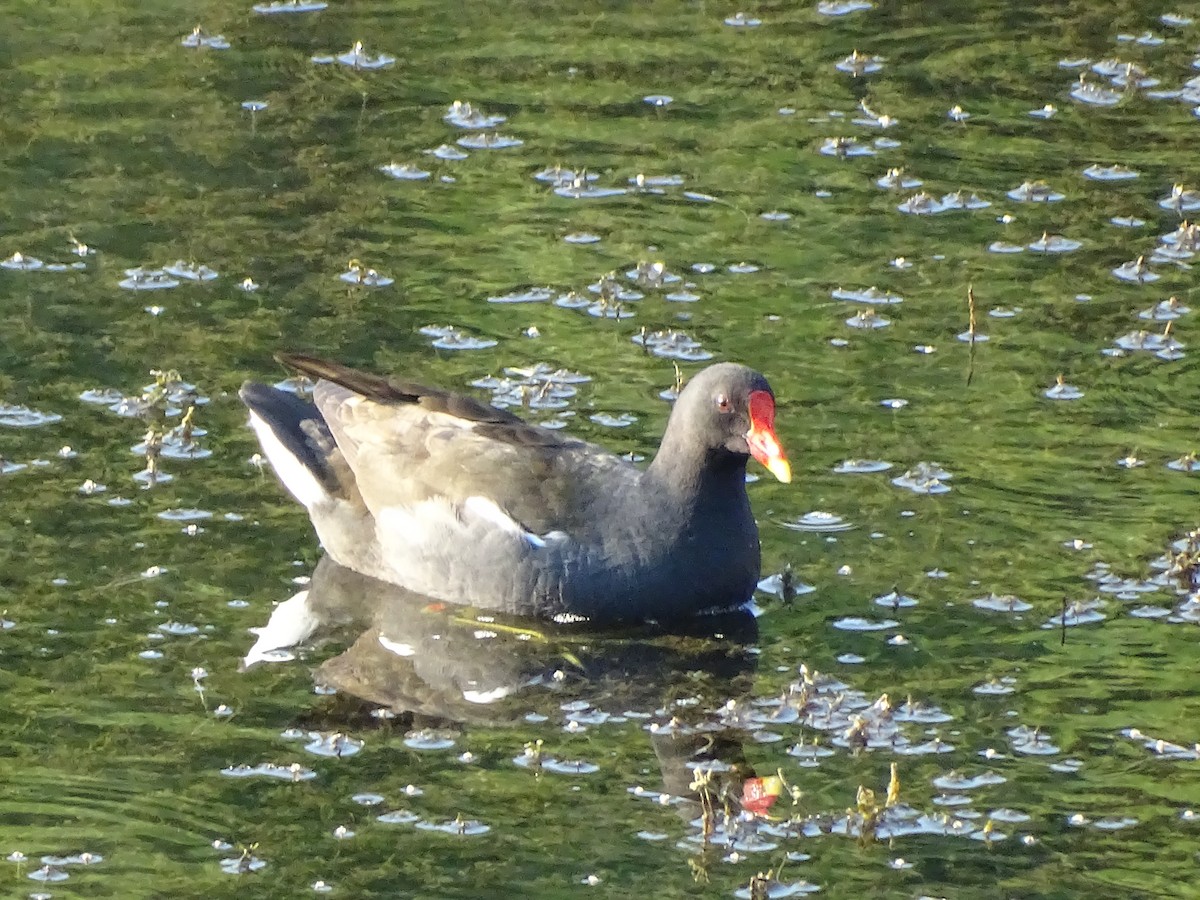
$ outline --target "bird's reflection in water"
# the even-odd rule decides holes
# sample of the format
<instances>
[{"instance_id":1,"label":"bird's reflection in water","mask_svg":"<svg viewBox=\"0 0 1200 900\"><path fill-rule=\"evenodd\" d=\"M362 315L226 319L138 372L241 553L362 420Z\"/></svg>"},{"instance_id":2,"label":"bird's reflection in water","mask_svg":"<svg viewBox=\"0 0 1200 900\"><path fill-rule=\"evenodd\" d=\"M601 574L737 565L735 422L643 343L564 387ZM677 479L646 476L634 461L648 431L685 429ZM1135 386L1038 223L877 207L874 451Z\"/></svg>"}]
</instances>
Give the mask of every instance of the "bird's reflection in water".
<instances>
[{"instance_id":1,"label":"bird's reflection in water","mask_svg":"<svg viewBox=\"0 0 1200 900\"><path fill-rule=\"evenodd\" d=\"M336 691L321 708L302 713L302 726L318 729L344 729L389 723L393 728L447 730L541 722L595 724L636 721L650 737L663 777L662 793L679 804L680 816L694 818L701 793L706 805L735 805L745 779L752 776L742 750L747 731L723 724L720 709L750 696L756 663L757 624L748 609L698 618L673 628L602 631L525 619L507 619L440 602L359 574L323 558L306 589L277 607L243 662L243 669L287 655L286 650L303 644L314 657L322 647L347 646L315 667L315 682ZM715 777L698 788L696 771L712 769Z\"/></svg>"}]
</instances>

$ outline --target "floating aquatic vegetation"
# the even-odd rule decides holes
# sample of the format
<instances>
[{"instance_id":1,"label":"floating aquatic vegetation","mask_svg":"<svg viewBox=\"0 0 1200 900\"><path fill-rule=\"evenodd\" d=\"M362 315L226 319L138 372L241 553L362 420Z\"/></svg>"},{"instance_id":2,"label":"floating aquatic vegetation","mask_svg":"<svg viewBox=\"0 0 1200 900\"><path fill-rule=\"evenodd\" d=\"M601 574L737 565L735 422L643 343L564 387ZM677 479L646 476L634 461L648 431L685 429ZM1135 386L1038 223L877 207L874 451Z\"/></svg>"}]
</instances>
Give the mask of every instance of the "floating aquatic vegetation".
<instances>
[{"instance_id":1,"label":"floating aquatic vegetation","mask_svg":"<svg viewBox=\"0 0 1200 900\"><path fill-rule=\"evenodd\" d=\"M662 331L652 332L642 331L632 336L630 340L646 349L655 356L689 362L705 361L712 358L712 353L703 349L702 345L684 332L671 329Z\"/></svg>"},{"instance_id":2,"label":"floating aquatic vegetation","mask_svg":"<svg viewBox=\"0 0 1200 900\"><path fill-rule=\"evenodd\" d=\"M140 266L125 270L126 277L117 283L120 287L130 290L153 290L170 289L178 287L181 282L176 278L171 277L167 272L161 269L145 269Z\"/></svg>"},{"instance_id":3,"label":"floating aquatic vegetation","mask_svg":"<svg viewBox=\"0 0 1200 900\"><path fill-rule=\"evenodd\" d=\"M174 263L163 268L167 274L186 281L203 282L214 280L219 277L218 273L206 265L196 263L183 260L179 260Z\"/></svg>"},{"instance_id":4,"label":"floating aquatic vegetation","mask_svg":"<svg viewBox=\"0 0 1200 900\"><path fill-rule=\"evenodd\" d=\"M640 173L629 178L628 183L639 188L665 187L682 186L685 182L685 177L679 174L661 175L647 175Z\"/></svg>"},{"instance_id":5,"label":"floating aquatic vegetation","mask_svg":"<svg viewBox=\"0 0 1200 900\"><path fill-rule=\"evenodd\" d=\"M1150 31L1146 31L1139 35L1135 35L1124 33L1118 34L1116 38L1117 42L1135 43L1141 46L1154 47L1161 46L1166 39ZM1163 19L1168 18L1164 16Z\"/></svg>"},{"instance_id":6,"label":"floating aquatic vegetation","mask_svg":"<svg viewBox=\"0 0 1200 900\"><path fill-rule=\"evenodd\" d=\"M600 199L624 195L629 192L624 188L600 186L592 183L592 179L585 176L578 176L568 182L559 183L553 190L556 195L568 199Z\"/></svg>"},{"instance_id":7,"label":"floating aquatic vegetation","mask_svg":"<svg viewBox=\"0 0 1200 900\"><path fill-rule=\"evenodd\" d=\"M1086 80L1085 75L1081 74L1079 80L1069 93L1070 98L1086 105L1102 107L1109 107L1114 106L1121 101L1123 94L1100 85Z\"/></svg>"},{"instance_id":8,"label":"floating aquatic vegetation","mask_svg":"<svg viewBox=\"0 0 1200 900\"><path fill-rule=\"evenodd\" d=\"M638 421L638 417L629 413L611 414L602 412L593 415L589 417L590 421L606 427L619 428L623 428L633 424Z\"/></svg>"},{"instance_id":9,"label":"floating aquatic vegetation","mask_svg":"<svg viewBox=\"0 0 1200 900\"><path fill-rule=\"evenodd\" d=\"M1021 202L1057 202L1064 199L1066 195L1054 190L1045 181L1026 181L1017 187L1007 192L1007 196L1013 200Z\"/></svg>"},{"instance_id":10,"label":"floating aquatic vegetation","mask_svg":"<svg viewBox=\"0 0 1200 900\"><path fill-rule=\"evenodd\" d=\"M856 50L835 64L836 69L856 77L881 71L886 60L882 57L860 53Z\"/></svg>"},{"instance_id":11,"label":"floating aquatic vegetation","mask_svg":"<svg viewBox=\"0 0 1200 900\"><path fill-rule=\"evenodd\" d=\"M1002 679L992 678L972 688L973 693L980 696L1006 696L1015 692L1014 684L1016 680L1010 677Z\"/></svg>"},{"instance_id":12,"label":"floating aquatic vegetation","mask_svg":"<svg viewBox=\"0 0 1200 900\"><path fill-rule=\"evenodd\" d=\"M860 617L843 617L831 623L835 629L846 631L866 632L888 630L899 626L899 622L892 619L873 620Z\"/></svg>"},{"instance_id":13,"label":"floating aquatic vegetation","mask_svg":"<svg viewBox=\"0 0 1200 900\"><path fill-rule=\"evenodd\" d=\"M612 301L603 299L587 306L586 310L589 315L599 318L622 320L635 317L635 313L619 301Z\"/></svg>"},{"instance_id":14,"label":"floating aquatic vegetation","mask_svg":"<svg viewBox=\"0 0 1200 900\"><path fill-rule=\"evenodd\" d=\"M906 190L918 188L923 184L922 179L906 175L903 168L897 168L890 169L876 181L878 187L891 190L900 189Z\"/></svg>"},{"instance_id":15,"label":"floating aquatic vegetation","mask_svg":"<svg viewBox=\"0 0 1200 900\"><path fill-rule=\"evenodd\" d=\"M104 861L104 855L85 851L80 853L65 856L53 855L42 856L40 860L44 865L58 867L66 867L74 865L88 866L95 865Z\"/></svg>"},{"instance_id":16,"label":"floating aquatic vegetation","mask_svg":"<svg viewBox=\"0 0 1200 900\"><path fill-rule=\"evenodd\" d=\"M1064 628L1096 623L1104 620L1108 617L1101 610L1104 605L1104 601L1098 597L1088 600L1078 600L1067 604L1064 610L1044 623L1042 629Z\"/></svg>"},{"instance_id":17,"label":"floating aquatic vegetation","mask_svg":"<svg viewBox=\"0 0 1200 900\"><path fill-rule=\"evenodd\" d=\"M476 130L493 129L507 121L507 116L486 113L476 108L469 102L455 100L442 118L446 123L463 129Z\"/></svg>"},{"instance_id":18,"label":"floating aquatic vegetation","mask_svg":"<svg viewBox=\"0 0 1200 900\"><path fill-rule=\"evenodd\" d=\"M914 597L900 593L894 590L885 594L874 597L873 602L878 606L895 610L903 608L909 608L918 605L919 601Z\"/></svg>"},{"instance_id":19,"label":"floating aquatic vegetation","mask_svg":"<svg viewBox=\"0 0 1200 900\"><path fill-rule=\"evenodd\" d=\"M245 765L228 766L220 771L221 775L234 778L265 777L280 780L295 782L308 781L317 778L317 772L295 763L288 765L280 765L272 763L264 763L255 766Z\"/></svg>"},{"instance_id":20,"label":"floating aquatic vegetation","mask_svg":"<svg viewBox=\"0 0 1200 900\"><path fill-rule=\"evenodd\" d=\"M323 0L273 0L273 2L256 4L252 7L253 11L262 15L275 15L294 14L320 11L328 7L328 3Z\"/></svg>"},{"instance_id":21,"label":"floating aquatic vegetation","mask_svg":"<svg viewBox=\"0 0 1200 900\"><path fill-rule=\"evenodd\" d=\"M995 612L1018 613L1026 612L1032 609L1033 605L1011 594L999 595L993 592L984 596L972 599L971 604L977 608Z\"/></svg>"},{"instance_id":22,"label":"floating aquatic vegetation","mask_svg":"<svg viewBox=\"0 0 1200 900\"><path fill-rule=\"evenodd\" d=\"M850 158L876 155L876 151L871 146L861 143L857 138L843 136L826 138L817 151L822 155L840 158Z\"/></svg>"},{"instance_id":23,"label":"floating aquatic vegetation","mask_svg":"<svg viewBox=\"0 0 1200 900\"><path fill-rule=\"evenodd\" d=\"M626 287L619 283L614 272L602 276L595 282L589 284L587 290L595 294L599 294L602 300L613 303L635 302L644 299L645 294L640 291Z\"/></svg>"},{"instance_id":24,"label":"floating aquatic vegetation","mask_svg":"<svg viewBox=\"0 0 1200 900\"><path fill-rule=\"evenodd\" d=\"M404 744L411 749L431 751L449 749L454 747L456 742L455 737L449 732L430 729L409 731L404 740Z\"/></svg>"},{"instance_id":25,"label":"floating aquatic vegetation","mask_svg":"<svg viewBox=\"0 0 1200 900\"><path fill-rule=\"evenodd\" d=\"M491 339L477 338L469 335L465 332L450 326L429 325L419 329L419 333L434 338L431 345L437 349L448 350L473 350L486 349L497 345L498 341Z\"/></svg>"},{"instance_id":26,"label":"floating aquatic vegetation","mask_svg":"<svg viewBox=\"0 0 1200 900\"><path fill-rule=\"evenodd\" d=\"M831 17L840 17L859 11L869 10L873 7L873 3L866 0L819 0L816 9L819 14Z\"/></svg>"},{"instance_id":27,"label":"floating aquatic vegetation","mask_svg":"<svg viewBox=\"0 0 1200 900\"><path fill-rule=\"evenodd\" d=\"M1177 296L1173 296L1160 302L1154 306L1138 313L1139 318L1146 320L1161 321L1171 321L1191 312L1191 308L1186 305Z\"/></svg>"},{"instance_id":28,"label":"floating aquatic vegetation","mask_svg":"<svg viewBox=\"0 0 1200 900\"><path fill-rule=\"evenodd\" d=\"M0 401L0 426L19 428L32 428L56 423L62 421L62 415L55 413L43 412L21 405L14 405Z\"/></svg>"},{"instance_id":29,"label":"floating aquatic vegetation","mask_svg":"<svg viewBox=\"0 0 1200 900\"><path fill-rule=\"evenodd\" d=\"M558 774L575 776L593 774L600 771L600 766L582 759L569 760L548 756L542 756L538 768L542 771Z\"/></svg>"},{"instance_id":30,"label":"floating aquatic vegetation","mask_svg":"<svg viewBox=\"0 0 1200 900\"><path fill-rule=\"evenodd\" d=\"M442 144L435 148L424 150L425 153L439 159L450 161L459 161L468 158L470 154L450 144Z\"/></svg>"},{"instance_id":31,"label":"floating aquatic vegetation","mask_svg":"<svg viewBox=\"0 0 1200 900\"><path fill-rule=\"evenodd\" d=\"M1164 585L1156 581L1151 580L1123 579L1114 575L1101 579L1098 586L1098 590L1103 593L1108 593L1117 595L1119 599L1132 600L1144 593L1156 592L1163 589ZM1090 543L1087 548L1091 548Z\"/></svg>"},{"instance_id":32,"label":"floating aquatic vegetation","mask_svg":"<svg viewBox=\"0 0 1200 900\"><path fill-rule=\"evenodd\" d=\"M497 304L511 304L545 302L556 298L559 294L555 289L547 287L534 287L525 289L513 291L506 294L489 296L486 302Z\"/></svg>"},{"instance_id":33,"label":"floating aquatic vegetation","mask_svg":"<svg viewBox=\"0 0 1200 900\"><path fill-rule=\"evenodd\" d=\"M855 524L836 514L824 511L813 511L804 514L796 519L778 522L782 526L790 530L819 533L824 532L840 532L855 529Z\"/></svg>"},{"instance_id":34,"label":"floating aquatic vegetation","mask_svg":"<svg viewBox=\"0 0 1200 900\"><path fill-rule=\"evenodd\" d=\"M1059 235L1051 235L1045 232L1042 237L1030 243L1028 247L1030 251L1052 254L1071 252L1078 249L1082 246L1082 242Z\"/></svg>"},{"instance_id":35,"label":"floating aquatic vegetation","mask_svg":"<svg viewBox=\"0 0 1200 900\"><path fill-rule=\"evenodd\" d=\"M932 784L940 790L959 792L975 790L981 787L995 786L1007 782L1007 778L993 771L985 771L975 775L966 775L956 769L932 778Z\"/></svg>"},{"instance_id":36,"label":"floating aquatic vegetation","mask_svg":"<svg viewBox=\"0 0 1200 900\"><path fill-rule=\"evenodd\" d=\"M45 865L27 874L27 878L35 881L47 883L58 883L69 879L71 876L60 868L49 865Z\"/></svg>"},{"instance_id":37,"label":"floating aquatic vegetation","mask_svg":"<svg viewBox=\"0 0 1200 900\"><path fill-rule=\"evenodd\" d=\"M1026 248L1025 246L1002 241L996 241L989 244L987 248L989 252L1001 254L1015 254L1025 252Z\"/></svg>"},{"instance_id":38,"label":"floating aquatic vegetation","mask_svg":"<svg viewBox=\"0 0 1200 900\"><path fill-rule=\"evenodd\" d=\"M15 252L9 257L0 262L0 268L16 271L35 271L41 269L44 265L43 261L35 257L25 255L19 252Z\"/></svg>"},{"instance_id":39,"label":"floating aquatic vegetation","mask_svg":"<svg viewBox=\"0 0 1200 900\"><path fill-rule=\"evenodd\" d=\"M947 211L940 202L924 191L921 191L913 195L897 206L898 211L908 214L917 215L933 215Z\"/></svg>"},{"instance_id":40,"label":"floating aquatic vegetation","mask_svg":"<svg viewBox=\"0 0 1200 900\"><path fill-rule=\"evenodd\" d=\"M771 575L759 581L756 588L765 593L771 594L785 600L789 600L795 597L809 594L816 591L816 587L810 584L796 580L790 568L786 568L783 572Z\"/></svg>"},{"instance_id":41,"label":"floating aquatic vegetation","mask_svg":"<svg viewBox=\"0 0 1200 900\"><path fill-rule=\"evenodd\" d=\"M730 27L739 28L754 28L762 25L762 20L748 15L743 12L738 12L724 19L724 24Z\"/></svg>"},{"instance_id":42,"label":"floating aquatic vegetation","mask_svg":"<svg viewBox=\"0 0 1200 900\"><path fill-rule=\"evenodd\" d=\"M874 111L868 105L864 98L859 105L862 115L852 119L852 123L866 127L873 127L886 130L899 124L899 120L887 114L881 114ZM899 142L889 142L886 148L890 149L899 146Z\"/></svg>"},{"instance_id":43,"label":"floating aquatic vegetation","mask_svg":"<svg viewBox=\"0 0 1200 900\"><path fill-rule=\"evenodd\" d=\"M1102 166L1094 164L1081 171L1083 175L1091 180L1102 181L1123 181L1136 179L1141 176L1139 172L1121 164Z\"/></svg>"},{"instance_id":44,"label":"floating aquatic vegetation","mask_svg":"<svg viewBox=\"0 0 1200 900\"><path fill-rule=\"evenodd\" d=\"M189 623L185 623L170 621L158 625L158 630L164 634L172 636L190 636L200 633L200 628Z\"/></svg>"},{"instance_id":45,"label":"floating aquatic vegetation","mask_svg":"<svg viewBox=\"0 0 1200 900\"><path fill-rule=\"evenodd\" d=\"M578 372L560 368L553 368L550 364L538 362L531 366L521 367L506 367L504 371L509 376L524 379L528 384L548 386L556 390L569 391L565 396L572 396L575 392L571 385L581 384L592 382L592 377ZM476 382L472 383L481 386Z\"/></svg>"},{"instance_id":46,"label":"floating aquatic vegetation","mask_svg":"<svg viewBox=\"0 0 1200 900\"><path fill-rule=\"evenodd\" d=\"M334 61L349 68L361 71L376 70L391 67L396 61L396 57L381 53L373 55L367 52L362 41L357 41L351 49L333 57L312 57L312 61L316 63L326 63Z\"/></svg>"},{"instance_id":47,"label":"floating aquatic vegetation","mask_svg":"<svg viewBox=\"0 0 1200 900\"><path fill-rule=\"evenodd\" d=\"M425 820L420 820L414 824L416 828L427 831L437 831L456 836L475 836L484 834L492 830L489 826L477 820L466 819L460 815L456 819L437 822Z\"/></svg>"},{"instance_id":48,"label":"floating aquatic vegetation","mask_svg":"<svg viewBox=\"0 0 1200 900\"><path fill-rule=\"evenodd\" d=\"M1151 271L1145 256L1140 256L1136 259L1126 262L1111 270L1114 277L1124 281L1139 284L1147 284L1159 280L1161 276Z\"/></svg>"},{"instance_id":49,"label":"floating aquatic vegetation","mask_svg":"<svg viewBox=\"0 0 1200 900\"><path fill-rule=\"evenodd\" d=\"M223 35L212 35L205 32L200 26L195 26L193 32L181 38L180 44L185 47L197 49L225 50L230 48L231 44Z\"/></svg>"},{"instance_id":50,"label":"floating aquatic vegetation","mask_svg":"<svg viewBox=\"0 0 1200 900\"><path fill-rule=\"evenodd\" d=\"M727 271L732 274L753 274L761 270L757 264L743 262L731 264L726 267Z\"/></svg>"},{"instance_id":51,"label":"floating aquatic vegetation","mask_svg":"<svg viewBox=\"0 0 1200 900\"><path fill-rule=\"evenodd\" d=\"M571 291L560 295L554 300L554 304L560 307L570 309L583 309L591 307L594 301L587 297L575 291Z\"/></svg>"},{"instance_id":52,"label":"floating aquatic vegetation","mask_svg":"<svg viewBox=\"0 0 1200 900\"><path fill-rule=\"evenodd\" d=\"M891 320L879 314L873 309L868 308L857 313L853 316L845 320L845 324L850 327L858 329L877 329L886 327L891 324Z\"/></svg>"},{"instance_id":53,"label":"floating aquatic vegetation","mask_svg":"<svg viewBox=\"0 0 1200 900\"><path fill-rule=\"evenodd\" d=\"M161 512L157 514L158 518L168 521L179 522L190 522L206 520L212 517L212 513L206 510L194 508L173 508Z\"/></svg>"},{"instance_id":54,"label":"floating aquatic vegetation","mask_svg":"<svg viewBox=\"0 0 1200 900\"><path fill-rule=\"evenodd\" d=\"M897 304L904 301L901 295L879 290L875 285L865 289L847 289L839 287L831 291L832 298L876 305L884 305Z\"/></svg>"},{"instance_id":55,"label":"floating aquatic vegetation","mask_svg":"<svg viewBox=\"0 0 1200 900\"><path fill-rule=\"evenodd\" d=\"M408 810L402 809L386 812L376 817L376 821L388 824L413 824L421 819L418 815Z\"/></svg>"},{"instance_id":56,"label":"floating aquatic vegetation","mask_svg":"<svg viewBox=\"0 0 1200 900\"><path fill-rule=\"evenodd\" d=\"M1195 251L1200 250L1200 227L1193 223L1184 222L1176 229L1160 236L1161 243L1177 250L1186 251Z\"/></svg>"},{"instance_id":57,"label":"floating aquatic vegetation","mask_svg":"<svg viewBox=\"0 0 1200 900\"><path fill-rule=\"evenodd\" d=\"M600 242L603 239L598 235L587 232L573 232L563 237L564 242L577 245L588 245Z\"/></svg>"},{"instance_id":58,"label":"floating aquatic vegetation","mask_svg":"<svg viewBox=\"0 0 1200 900\"><path fill-rule=\"evenodd\" d=\"M267 863L247 850L241 856L227 858L221 861L220 866L221 870L227 874L242 875L259 871L266 867Z\"/></svg>"},{"instance_id":59,"label":"floating aquatic vegetation","mask_svg":"<svg viewBox=\"0 0 1200 900\"><path fill-rule=\"evenodd\" d=\"M1121 72L1111 77L1111 82L1114 86L1126 89L1145 89L1154 87L1160 84L1160 80L1148 75L1145 70L1133 63L1128 63Z\"/></svg>"},{"instance_id":60,"label":"floating aquatic vegetation","mask_svg":"<svg viewBox=\"0 0 1200 900\"><path fill-rule=\"evenodd\" d=\"M1181 214L1185 212L1200 210L1200 191L1186 188L1183 184L1173 184L1171 192L1159 199L1158 203L1161 208Z\"/></svg>"},{"instance_id":61,"label":"floating aquatic vegetation","mask_svg":"<svg viewBox=\"0 0 1200 900\"><path fill-rule=\"evenodd\" d=\"M397 163L393 162L379 167L379 171L396 180L412 181L429 179L431 173L409 163Z\"/></svg>"},{"instance_id":62,"label":"floating aquatic vegetation","mask_svg":"<svg viewBox=\"0 0 1200 900\"><path fill-rule=\"evenodd\" d=\"M1055 400L1068 401L1081 399L1084 395L1084 392L1076 386L1065 383L1064 376L1058 375L1054 384L1043 392L1043 395L1049 399Z\"/></svg>"},{"instance_id":63,"label":"floating aquatic vegetation","mask_svg":"<svg viewBox=\"0 0 1200 900\"><path fill-rule=\"evenodd\" d=\"M817 893L822 890L820 885L803 880L792 882L782 882L768 874L760 873L752 878L746 885L734 891L733 896L739 900L779 900Z\"/></svg>"},{"instance_id":64,"label":"floating aquatic vegetation","mask_svg":"<svg viewBox=\"0 0 1200 900\"><path fill-rule=\"evenodd\" d=\"M1116 465L1119 467L1129 469L1144 467L1146 464L1145 460L1138 458L1135 454L1131 453L1117 460Z\"/></svg>"},{"instance_id":65,"label":"floating aquatic vegetation","mask_svg":"<svg viewBox=\"0 0 1200 900\"><path fill-rule=\"evenodd\" d=\"M1056 755L1061 752L1060 748L1053 744L1050 736L1038 728L1033 728L1023 725L1019 725L1007 730L1007 734L1011 741L1011 746L1014 751L1023 755L1044 756Z\"/></svg>"},{"instance_id":66,"label":"floating aquatic vegetation","mask_svg":"<svg viewBox=\"0 0 1200 900\"><path fill-rule=\"evenodd\" d=\"M902 487L919 494L941 494L950 492L951 488L946 482L954 476L935 462L920 462L897 478L892 479L892 484Z\"/></svg>"},{"instance_id":67,"label":"floating aquatic vegetation","mask_svg":"<svg viewBox=\"0 0 1200 900\"><path fill-rule=\"evenodd\" d=\"M461 146L470 149L481 150L504 149L522 146L524 141L517 138L492 131L485 131L471 134L458 139L456 143Z\"/></svg>"},{"instance_id":68,"label":"floating aquatic vegetation","mask_svg":"<svg viewBox=\"0 0 1200 900\"><path fill-rule=\"evenodd\" d=\"M670 272L666 269L665 264L660 261L643 260L638 262L634 269L627 270L625 274L628 279L635 282L639 287L651 289L658 289L671 284L676 284L682 281L681 276ZM626 299L618 293L618 299Z\"/></svg>"},{"instance_id":69,"label":"floating aquatic vegetation","mask_svg":"<svg viewBox=\"0 0 1200 900\"><path fill-rule=\"evenodd\" d=\"M363 749L365 742L339 732L328 733L308 732L309 742L304 745L304 750L317 756L337 758L345 758L355 755Z\"/></svg>"},{"instance_id":70,"label":"floating aquatic vegetation","mask_svg":"<svg viewBox=\"0 0 1200 900\"><path fill-rule=\"evenodd\" d=\"M839 463L832 468L833 472L841 474L857 474L881 472L892 468L893 464L882 460L852 458Z\"/></svg>"},{"instance_id":71,"label":"floating aquatic vegetation","mask_svg":"<svg viewBox=\"0 0 1200 900\"><path fill-rule=\"evenodd\" d=\"M565 169L561 166L548 166L538 172L533 173L533 179L544 184L557 186L562 185L569 185L577 181L584 185L599 179L600 175L583 168L577 171L573 169Z\"/></svg>"},{"instance_id":72,"label":"floating aquatic vegetation","mask_svg":"<svg viewBox=\"0 0 1200 900\"><path fill-rule=\"evenodd\" d=\"M349 261L347 270L338 275L339 280L356 286L375 287L385 287L394 283L394 279L364 265L355 258Z\"/></svg>"},{"instance_id":73,"label":"floating aquatic vegetation","mask_svg":"<svg viewBox=\"0 0 1200 900\"><path fill-rule=\"evenodd\" d=\"M976 210L990 207L991 203L979 197L973 193L969 195L960 190L945 195L938 201L941 211L962 210Z\"/></svg>"},{"instance_id":74,"label":"floating aquatic vegetation","mask_svg":"<svg viewBox=\"0 0 1200 900\"><path fill-rule=\"evenodd\" d=\"M1200 461L1195 453L1187 453L1181 457L1166 463L1166 467L1177 471L1190 472L1200 471Z\"/></svg>"}]
</instances>

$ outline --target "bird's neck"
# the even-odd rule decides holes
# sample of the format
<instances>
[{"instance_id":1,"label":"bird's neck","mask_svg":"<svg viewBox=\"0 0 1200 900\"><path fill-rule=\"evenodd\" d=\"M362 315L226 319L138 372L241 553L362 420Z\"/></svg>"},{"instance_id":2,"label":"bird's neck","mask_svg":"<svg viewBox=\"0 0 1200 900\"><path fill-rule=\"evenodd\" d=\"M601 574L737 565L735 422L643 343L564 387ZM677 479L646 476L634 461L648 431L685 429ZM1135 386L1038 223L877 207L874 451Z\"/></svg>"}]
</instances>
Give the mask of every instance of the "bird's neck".
<instances>
[{"instance_id":1,"label":"bird's neck","mask_svg":"<svg viewBox=\"0 0 1200 900\"><path fill-rule=\"evenodd\" d=\"M747 458L723 449L699 448L692 446L678 446L665 441L648 468L648 473L664 486L681 502L700 504L707 502L728 502L728 497L744 497L745 474Z\"/></svg>"}]
</instances>

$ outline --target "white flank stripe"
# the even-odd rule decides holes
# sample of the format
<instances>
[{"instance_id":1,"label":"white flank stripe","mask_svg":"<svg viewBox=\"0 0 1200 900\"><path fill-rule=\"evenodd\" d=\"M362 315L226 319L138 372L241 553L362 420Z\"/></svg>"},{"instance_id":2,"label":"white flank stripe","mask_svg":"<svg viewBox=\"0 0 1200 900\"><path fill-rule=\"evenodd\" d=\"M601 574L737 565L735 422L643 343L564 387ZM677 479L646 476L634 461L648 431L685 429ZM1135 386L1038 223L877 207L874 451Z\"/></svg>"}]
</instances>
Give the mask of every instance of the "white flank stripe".
<instances>
[{"instance_id":1,"label":"white flank stripe","mask_svg":"<svg viewBox=\"0 0 1200 900\"><path fill-rule=\"evenodd\" d=\"M307 508L312 509L315 504L328 499L328 495L314 475L299 459L286 449L273 430L262 418L252 411L250 415L250 424L273 467L285 486L294 497Z\"/></svg>"},{"instance_id":2,"label":"white flank stripe","mask_svg":"<svg viewBox=\"0 0 1200 900\"><path fill-rule=\"evenodd\" d=\"M493 501L485 497L477 495L468 497L463 504L464 510L483 520L491 523L507 532L523 535L529 534L518 522L509 516Z\"/></svg>"}]
</instances>

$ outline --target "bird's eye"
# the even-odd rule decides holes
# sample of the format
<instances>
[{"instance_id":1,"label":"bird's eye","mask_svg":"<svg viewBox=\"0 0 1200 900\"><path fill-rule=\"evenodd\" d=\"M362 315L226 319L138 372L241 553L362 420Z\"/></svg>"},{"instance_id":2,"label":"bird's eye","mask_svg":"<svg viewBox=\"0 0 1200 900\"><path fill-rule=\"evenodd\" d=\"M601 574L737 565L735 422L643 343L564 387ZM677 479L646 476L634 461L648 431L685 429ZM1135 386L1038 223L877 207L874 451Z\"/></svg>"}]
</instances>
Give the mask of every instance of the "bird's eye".
<instances>
[{"instance_id":1,"label":"bird's eye","mask_svg":"<svg viewBox=\"0 0 1200 900\"><path fill-rule=\"evenodd\" d=\"M731 411L731 404L728 397L722 393L716 396L716 405L718 410L722 413L727 413Z\"/></svg>"}]
</instances>

